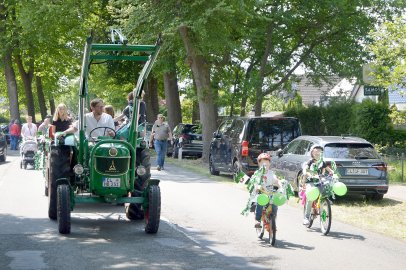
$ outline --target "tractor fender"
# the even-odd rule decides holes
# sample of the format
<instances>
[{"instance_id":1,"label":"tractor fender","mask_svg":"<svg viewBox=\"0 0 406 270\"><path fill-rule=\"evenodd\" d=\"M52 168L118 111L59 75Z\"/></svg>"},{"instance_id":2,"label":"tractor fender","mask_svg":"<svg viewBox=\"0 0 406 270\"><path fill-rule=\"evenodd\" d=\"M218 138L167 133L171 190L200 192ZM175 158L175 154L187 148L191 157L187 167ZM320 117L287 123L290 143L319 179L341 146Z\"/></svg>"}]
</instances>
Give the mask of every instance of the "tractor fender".
<instances>
[{"instance_id":1,"label":"tractor fender","mask_svg":"<svg viewBox=\"0 0 406 270\"><path fill-rule=\"evenodd\" d=\"M64 184L68 185L69 186L70 186L70 182L68 178L60 178L56 180L56 185L58 186Z\"/></svg>"}]
</instances>

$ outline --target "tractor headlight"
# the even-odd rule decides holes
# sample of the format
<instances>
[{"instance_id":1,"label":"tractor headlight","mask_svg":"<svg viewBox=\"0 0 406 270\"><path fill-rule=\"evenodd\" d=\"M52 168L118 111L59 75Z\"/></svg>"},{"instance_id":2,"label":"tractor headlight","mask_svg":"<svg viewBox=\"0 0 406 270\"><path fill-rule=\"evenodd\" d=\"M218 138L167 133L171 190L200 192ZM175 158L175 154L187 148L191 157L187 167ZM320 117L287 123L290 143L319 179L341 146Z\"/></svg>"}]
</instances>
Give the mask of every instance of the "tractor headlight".
<instances>
[{"instance_id":1,"label":"tractor headlight","mask_svg":"<svg viewBox=\"0 0 406 270\"><path fill-rule=\"evenodd\" d=\"M75 174L78 175L82 175L84 171L84 169L82 165L80 164L76 164L73 169Z\"/></svg>"},{"instance_id":2,"label":"tractor headlight","mask_svg":"<svg viewBox=\"0 0 406 270\"><path fill-rule=\"evenodd\" d=\"M136 170L137 174L137 175L142 176L146 174L146 168L143 166L139 166L139 168L138 166Z\"/></svg>"},{"instance_id":3,"label":"tractor headlight","mask_svg":"<svg viewBox=\"0 0 406 270\"><path fill-rule=\"evenodd\" d=\"M113 147L112 146L109 150L109 155L114 157L117 156L118 152L117 148Z\"/></svg>"}]
</instances>

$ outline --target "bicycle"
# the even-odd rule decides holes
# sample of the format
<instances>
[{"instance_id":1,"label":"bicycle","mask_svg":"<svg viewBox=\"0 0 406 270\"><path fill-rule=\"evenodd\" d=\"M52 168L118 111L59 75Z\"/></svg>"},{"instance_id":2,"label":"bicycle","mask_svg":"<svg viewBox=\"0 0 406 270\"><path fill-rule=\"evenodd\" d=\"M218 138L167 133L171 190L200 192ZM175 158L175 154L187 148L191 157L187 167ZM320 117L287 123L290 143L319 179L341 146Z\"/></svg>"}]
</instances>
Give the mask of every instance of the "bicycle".
<instances>
[{"instance_id":1,"label":"bicycle","mask_svg":"<svg viewBox=\"0 0 406 270\"><path fill-rule=\"evenodd\" d=\"M256 228L257 235L259 239L262 239L265 233L265 231L268 232L268 237L269 235L268 242L273 246L275 246L276 240L276 216L273 212L272 205L279 206L284 204L287 200L284 194L277 192L275 188L268 192L261 190L261 195L258 195L257 202L258 204L263 206L261 216L260 223L260 227Z\"/></svg>"},{"instance_id":2,"label":"bicycle","mask_svg":"<svg viewBox=\"0 0 406 270\"><path fill-rule=\"evenodd\" d=\"M335 199L333 188L334 184L338 181L331 175L325 177L323 176L312 176L311 180L313 181L315 187L307 186L306 189L312 189L306 191L306 196L304 199L304 215L306 210L306 200L308 199L313 200L309 220L309 224L305 226L310 229L313 224L313 222L319 215L320 219L320 224L321 232L326 236L329 232L331 227L332 217L332 212L331 208L332 202L329 198Z\"/></svg>"}]
</instances>

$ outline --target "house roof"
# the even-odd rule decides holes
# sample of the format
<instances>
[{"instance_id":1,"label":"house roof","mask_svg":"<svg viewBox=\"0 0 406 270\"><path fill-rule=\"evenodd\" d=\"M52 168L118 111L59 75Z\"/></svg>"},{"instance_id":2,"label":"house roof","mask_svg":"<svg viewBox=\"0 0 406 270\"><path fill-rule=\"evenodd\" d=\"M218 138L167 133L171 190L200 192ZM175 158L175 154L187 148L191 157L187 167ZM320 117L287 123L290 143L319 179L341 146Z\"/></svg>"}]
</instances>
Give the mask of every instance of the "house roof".
<instances>
[{"instance_id":1,"label":"house roof","mask_svg":"<svg viewBox=\"0 0 406 270\"><path fill-rule=\"evenodd\" d=\"M297 83L296 88L299 92L302 98L304 104L309 105L315 104L320 102L320 97L324 95L328 95L329 94L334 96L338 93L332 93L334 88L339 85L342 80L341 78L334 76L330 78L331 84L323 83L321 85L317 86L311 83L310 79L306 75L302 75L298 77L300 78L300 82Z\"/></svg>"}]
</instances>

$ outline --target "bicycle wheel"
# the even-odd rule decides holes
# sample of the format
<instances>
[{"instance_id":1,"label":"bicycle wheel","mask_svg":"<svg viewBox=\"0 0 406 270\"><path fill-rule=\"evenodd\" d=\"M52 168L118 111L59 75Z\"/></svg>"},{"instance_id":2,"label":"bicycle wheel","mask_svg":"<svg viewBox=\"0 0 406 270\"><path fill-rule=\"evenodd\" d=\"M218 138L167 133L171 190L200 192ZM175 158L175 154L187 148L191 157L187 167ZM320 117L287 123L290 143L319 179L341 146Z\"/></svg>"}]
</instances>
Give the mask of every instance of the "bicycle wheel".
<instances>
[{"instance_id":1,"label":"bicycle wheel","mask_svg":"<svg viewBox=\"0 0 406 270\"><path fill-rule=\"evenodd\" d=\"M314 210L313 208L315 207L315 203L313 202L311 206L312 207L311 212L309 219L309 224L305 225L307 228L311 228L311 227L313 223L314 218L315 220ZM307 201L305 201L303 209L303 217L305 217L306 207L306 205Z\"/></svg>"},{"instance_id":2,"label":"bicycle wheel","mask_svg":"<svg viewBox=\"0 0 406 270\"><path fill-rule=\"evenodd\" d=\"M269 231L269 241L272 246L275 246L276 238L276 217L273 215L271 215Z\"/></svg>"},{"instance_id":3,"label":"bicycle wheel","mask_svg":"<svg viewBox=\"0 0 406 270\"><path fill-rule=\"evenodd\" d=\"M257 235L259 239L262 239L264 235L265 227L265 225L262 217L261 216L261 220L260 222L261 228L256 228Z\"/></svg>"},{"instance_id":4,"label":"bicycle wheel","mask_svg":"<svg viewBox=\"0 0 406 270\"><path fill-rule=\"evenodd\" d=\"M327 199L322 199L320 203L320 224L321 230L324 235L326 235L329 233L331 226L332 215L331 208L331 202Z\"/></svg>"}]
</instances>

